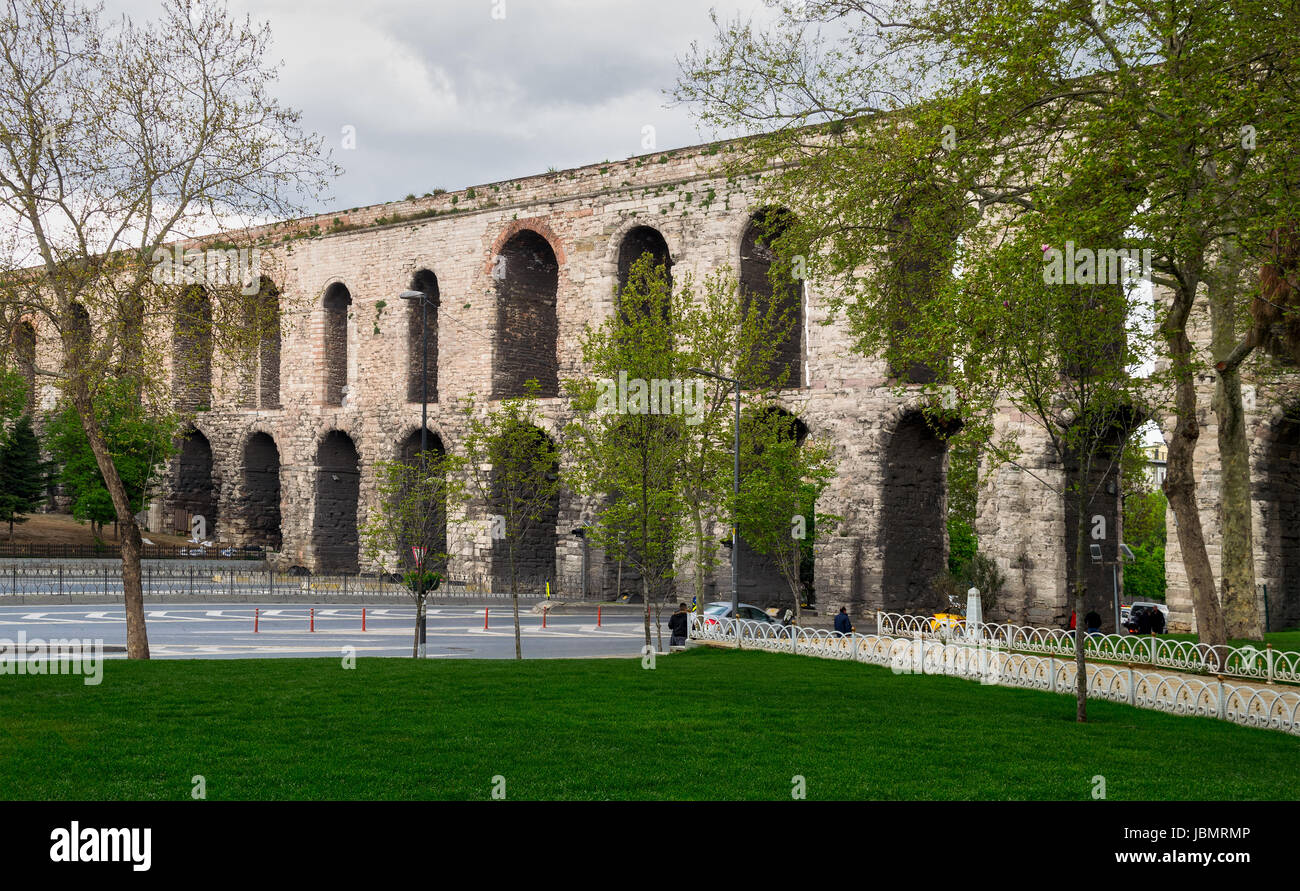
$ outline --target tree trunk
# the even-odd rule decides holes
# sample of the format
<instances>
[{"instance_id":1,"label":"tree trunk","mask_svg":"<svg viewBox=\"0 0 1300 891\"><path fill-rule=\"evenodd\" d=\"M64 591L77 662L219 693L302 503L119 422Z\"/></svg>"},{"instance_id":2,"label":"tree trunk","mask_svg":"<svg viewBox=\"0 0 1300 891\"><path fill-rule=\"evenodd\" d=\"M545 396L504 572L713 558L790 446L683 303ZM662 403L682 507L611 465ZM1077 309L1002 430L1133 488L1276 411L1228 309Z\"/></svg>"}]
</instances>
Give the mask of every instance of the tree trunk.
<instances>
[{"instance_id":1,"label":"tree trunk","mask_svg":"<svg viewBox=\"0 0 1300 891\"><path fill-rule=\"evenodd\" d=\"M1221 557L1221 600L1224 616L1226 638L1262 640L1262 629L1256 601L1249 455L1239 370L1234 368L1220 373L1217 385L1218 440L1221 468L1220 512L1223 535Z\"/></svg>"},{"instance_id":2,"label":"tree trunk","mask_svg":"<svg viewBox=\"0 0 1300 891\"><path fill-rule=\"evenodd\" d=\"M510 562L510 587L512 600L514 631L515 654L518 661L522 659L521 639L519 609L519 601L517 587L517 581L514 550L512 545L509 556Z\"/></svg>"},{"instance_id":3,"label":"tree trunk","mask_svg":"<svg viewBox=\"0 0 1300 891\"><path fill-rule=\"evenodd\" d=\"M1262 630L1256 605L1249 450L1246 432L1240 366L1253 349L1253 330L1240 342L1237 333L1237 286L1240 280L1240 252L1234 240L1229 239L1215 275L1209 278L1209 298L1212 332L1212 349L1218 375L1212 406L1218 419L1217 438L1221 472L1220 519L1222 532L1220 598L1224 613L1227 638L1262 639Z\"/></svg>"},{"instance_id":4,"label":"tree trunk","mask_svg":"<svg viewBox=\"0 0 1300 891\"><path fill-rule=\"evenodd\" d=\"M143 601L141 566L142 536L131 509L128 496L95 420L92 401L84 381L78 381L74 402L89 444L114 505L116 516L124 532L120 538L122 561L122 578L127 637L127 656L131 659L150 659Z\"/></svg>"},{"instance_id":5,"label":"tree trunk","mask_svg":"<svg viewBox=\"0 0 1300 891\"><path fill-rule=\"evenodd\" d=\"M649 648L652 646L651 633L651 620L650 616L651 600L646 574L642 572L642 587L644 603L644 623L645 647Z\"/></svg>"},{"instance_id":6,"label":"tree trunk","mask_svg":"<svg viewBox=\"0 0 1300 891\"><path fill-rule=\"evenodd\" d=\"M1226 644L1224 617L1217 596L1196 498L1194 471L1194 451L1199 435L1196 392L1192 366L1192 345L1185 332L1186 317L1194 290L1194 281L1190 292L1175 297L1180 305L1173 311L1176 317L1165 326L1164 332L1175 377L1175 427L1169 445L1166 477L1163 488L1175 516L1178 539L1192 599L1200 642L1214 646Z\"/></svg>"},{"instance_id":7,"label":"tree trunk","mask_svg":"<svg viewBox=\"0 0 1300 891\"><path fill-rule=\"evenodd\" d=\"M1085 531L1088 527L1085 511L1090 500L1087 496L1091 479L1092 457L1090 453L1082 463L1076 484L1074 495L1076 504L1075 579L1072 610L1075 618L1073 631L1074 635L1076 671L1076 721L1082 723L1087 721L1087 680L1084 638L1084 607L1086 600L1086 576L1088 561Z\"/></svg>"}]
</instances>

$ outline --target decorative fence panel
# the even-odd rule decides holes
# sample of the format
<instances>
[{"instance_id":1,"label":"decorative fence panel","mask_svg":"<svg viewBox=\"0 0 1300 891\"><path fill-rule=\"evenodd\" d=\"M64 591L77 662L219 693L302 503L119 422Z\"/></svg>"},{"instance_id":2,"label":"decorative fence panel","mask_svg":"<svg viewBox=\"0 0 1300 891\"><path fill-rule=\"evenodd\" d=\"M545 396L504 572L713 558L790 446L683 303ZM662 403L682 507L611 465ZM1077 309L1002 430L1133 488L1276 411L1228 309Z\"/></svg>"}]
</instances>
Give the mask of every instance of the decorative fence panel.
<instances>
[{"instance_id":1,"label":"decorative fence panel","mask_svg":"<svg viewBox=\"0 0 1300 891\"><path fill-rule=\"evenodd\" d=\"M1069 658L1008 650L1003 640L991 635L972 640L918 630L908 637L889 634L849 634L794 626L782 627L747 620L717 619L703 625L692 618L690 633L692 639L746 648L860 662L890 668L899 674L943 674L993 684L1067 694L1074 691L1078 672L1070 651ZM1284 687L1275 689L1226 681L1222 677L1198 678L1140 670L1132 665L1087 664L1088 696L1174 714L1215 718L1241 724L1300 735L1300 691Z\"/></svg>"},{"instance_id":2,"label":"decorative fence panel","mask_svg":"<svg viewBox=\"0 0 1300 891\"><path fill-rule=\"evenodd\" d=\"M1263 648L1215 646L1154 635L1085 634L1085 656L1090 660L1151 665L1184 672L1213 674L1267 682L1300 683L1300 652L1274 650L1271 645ZM1012 651L1051 655L1072 659L1074 655L1074 632L1069 630L1009 624L986 624L962 633ZM877 613L877 630L880 634L911 637L918 635L930 639L952 638L954 631L938 627L932 617L885 613Z\"/></svg>"}]
</instances>

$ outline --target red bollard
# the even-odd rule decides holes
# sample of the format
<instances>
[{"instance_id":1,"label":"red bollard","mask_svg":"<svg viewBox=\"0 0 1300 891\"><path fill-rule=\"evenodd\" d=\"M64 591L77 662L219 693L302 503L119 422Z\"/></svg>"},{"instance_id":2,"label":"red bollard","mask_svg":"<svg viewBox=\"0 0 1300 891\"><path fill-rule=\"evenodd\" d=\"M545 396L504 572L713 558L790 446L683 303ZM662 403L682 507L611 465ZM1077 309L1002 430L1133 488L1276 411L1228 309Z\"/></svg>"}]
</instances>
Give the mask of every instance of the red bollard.
<instances>
[{"instance_id":1,"label":"red bollard","mask_svg":"<svg viewBox=\"0 0 1300 891\"><path fill-rule=\"evenodd\" d=\"M309 630L314 633L314 608L311 608L310 613L310 625Z\"/></svg>"},{"instance_id":2,"label":"red bollard","mask_svg":"<svg viewBox=\"0 0 1300 891\"><path fill-rule=\"evenodd\" d=\"M366 611L363 607L362 616L362 627L361 629L364 633L366 630Z\"/></svg>"},{"instance_id":3,"label":"red bollard","mask_svg":"<svg viewBox=\"0 0 1300 891\"><path fill-rule=\"evenodd\" d=\"M547 626L547 610L543 607L543 620L542 627L544 630Z\"/></svg>"},{"instance_id":4,"label":"red bollard","mask_svg":"<svg viewBox=\"0 0 1300 891\"><path fill-rule=\"evenodd\" d=\"M488 630L489 614L489 608L485 607L484 626L484 630Z\"/></svg>"},{"instance_id":5,"label":"red bollard","mask_svg":"<svg viewBox=\"0 0 1300 891\"><path fill-rule=\"evenodd\" d=\"M601 608L598 604L597 621L596 625L598 628L601 627Z\"/></svg>"},{"instance_id":6,"label":"red bollard","mask_svg":"<svg viewBox=\"0 0 1300 891\"><path fill-rule=\"evenodd\" d=\"M254 632L259 634L259 620L260 608L255 608L255 617Z\"/></svg>"}]
</instances>

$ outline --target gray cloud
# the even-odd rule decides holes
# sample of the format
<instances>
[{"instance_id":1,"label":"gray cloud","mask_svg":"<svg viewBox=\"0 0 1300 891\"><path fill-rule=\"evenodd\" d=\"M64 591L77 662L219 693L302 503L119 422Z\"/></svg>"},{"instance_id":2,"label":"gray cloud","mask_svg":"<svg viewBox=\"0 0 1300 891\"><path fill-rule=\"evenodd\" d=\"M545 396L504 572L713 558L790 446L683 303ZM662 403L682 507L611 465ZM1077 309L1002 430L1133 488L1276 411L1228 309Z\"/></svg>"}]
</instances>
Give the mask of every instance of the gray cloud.
<instances>
[{"instance_id":1,"label":"gray cloud","mask_svg":"<svg viewBox=\"0 0 1300 891\"><path fill-rule=\"evenodd\" d=\"M341 209L392 200L440 187L449 189L641 154L642 127L654 126L657 150L697 143L711 134L698 132L687 108L665 108L677 71L675 59L695 40L707 41L713 34L708 5L698 0L505 0L505 19L492 19L495 0L381 0L367 4L348 0L230 0L231 9L269 22L275 38L275 56L284 60L280 94L284 102L303 111L305 125L323 135L345 173L335 184L333 197L308 202L317 210ZM720 15L766 15L761 0L714 0ZM139 0L115 0L107 9L140 17L152 16L157 5ZM341 151L342 127L356 127L357 149Z\"/></svg>"}]
</instances>

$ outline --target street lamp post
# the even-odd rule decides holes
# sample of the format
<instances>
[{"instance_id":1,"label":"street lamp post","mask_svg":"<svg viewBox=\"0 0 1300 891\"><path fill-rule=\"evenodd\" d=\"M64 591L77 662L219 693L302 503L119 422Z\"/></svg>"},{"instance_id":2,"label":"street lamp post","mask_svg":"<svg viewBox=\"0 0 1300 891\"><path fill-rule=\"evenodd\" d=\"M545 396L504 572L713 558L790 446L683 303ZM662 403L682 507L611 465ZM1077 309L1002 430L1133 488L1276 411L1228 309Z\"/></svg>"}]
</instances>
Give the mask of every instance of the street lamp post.
<instances>
[{"instance_id":1,"label":"street lamp post","mask_svg":"<svg viewBox=\"0 0 1300 891\"><path fill-rule=\"evenodd\" d=\"M739 444L740 422L740 396L741 382L736 379L712 373L702 369L688 368L689 372L733 385L735 397L734 441L733 445L734 463L733 493L738 500L740 485L740 467ZM732 539L732 617L736 628L739 642L738 607L738 572L740 559L738 521L733 508Z\"/></svg>"},{"instance_id":2,"label":"street lamp post","mask_svg":"<svg viewBox=\"0 0 1300 891\"><path fill-rule=\"evenodd\" d=\"M398 296L404 300L420 300L422 324L421 401L422 408L421 417L421 457L427 451L427 383L428 331L427 318L428 296L425 292L407 289ZM419 651L421 657L425 656L427 633L427 614L423 608L425 592L424 587L425 576L422 558L417 564L417 594L420 611Z\"/></svg>"}]
</instances>

